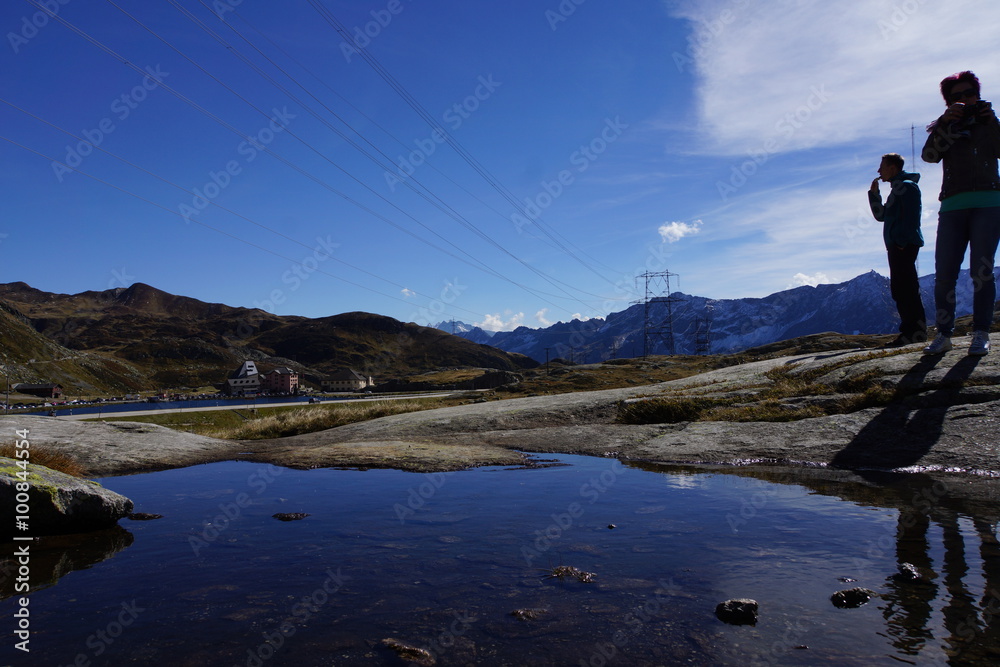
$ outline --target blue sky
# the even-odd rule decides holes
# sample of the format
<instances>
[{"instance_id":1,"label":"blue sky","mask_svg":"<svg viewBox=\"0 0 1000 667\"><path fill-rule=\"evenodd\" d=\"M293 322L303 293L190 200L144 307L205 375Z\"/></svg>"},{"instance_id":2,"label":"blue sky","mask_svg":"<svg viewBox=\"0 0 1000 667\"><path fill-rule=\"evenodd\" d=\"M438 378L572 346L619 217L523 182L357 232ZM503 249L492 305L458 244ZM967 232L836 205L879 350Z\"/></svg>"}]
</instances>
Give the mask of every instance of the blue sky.
<instances>
[{"instance_id":1,"label":"blue sky","mask_svg":"<svg viewBox=\"0 0 1000 667\"><path fill-rule=\"evenodd\" d=\"M22 281L49 292L74 293L143 283L202 300L315 318L360 309L426 325L453 318L498 330L608 315L643 297L643 272L671 272L671 289L714 298L759 297L797 285L840 282L873 269L887 274L879 224L868 214L866 193L882 153L896 150L923 176L925 248L919 258L920 275L932 273L940 166L911 162L911 124L919 153L925 126L944 110L937 82L955 71L972 68L980 77L987 100L1000 83L995 34L1000 15L997 2L728 0L613 3L599 0L442 1L236 0L48 0L56 19L26 0L11 0L2 5L0 148L5 216L0 224L0 282Z\"/></svg>"}]
</instances>

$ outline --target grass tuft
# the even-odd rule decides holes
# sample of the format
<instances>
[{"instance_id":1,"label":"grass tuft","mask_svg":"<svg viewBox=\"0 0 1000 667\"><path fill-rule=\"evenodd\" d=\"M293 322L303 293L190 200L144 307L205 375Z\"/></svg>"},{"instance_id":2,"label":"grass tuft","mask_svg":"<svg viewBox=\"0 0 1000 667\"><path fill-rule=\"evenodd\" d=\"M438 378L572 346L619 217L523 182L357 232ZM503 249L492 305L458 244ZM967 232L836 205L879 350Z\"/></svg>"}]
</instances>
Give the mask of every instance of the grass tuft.
<instances>
[{"instance_id":1,"label":"grass tuft","mask_svg":"<svg viewBox=\"0 0 1000 667\"><path fill-rule=\"evenodd\" d=\"M706 420L734 422L782 422L797 421L803 419L823 416L827 414L820 406L811 405L802 407L787 405L775 399L767 399L756 403L720 408L712 411Z\"/></svg>"},{"instance_id":2,"label":"grass tuft","mask_svg":"<svg viewBox=\"0 0 1000 667\"><path fill-rule=\"evenodd\" d=\"M705 412L711 409L732 403L723 399L700 397L671 397L667 398L636 401L624 405L619 412L619 421L632 424L675 423L699 420Z\"/></svg>"},{"instance_id":3,"label":"grass tuft","mask_svg":"<svg viewBox=\"0 0 1000 667\"><path fill-rule=\"evenodd\" d=\"M34 445L30 448L29 463L39 465L77 477L83 478L87 476L87 471L81 463L72 457L61 452ZM0 457L16 459L16 452L18 451L13 442L0 443Z\"/></svg>"}]
</instances>

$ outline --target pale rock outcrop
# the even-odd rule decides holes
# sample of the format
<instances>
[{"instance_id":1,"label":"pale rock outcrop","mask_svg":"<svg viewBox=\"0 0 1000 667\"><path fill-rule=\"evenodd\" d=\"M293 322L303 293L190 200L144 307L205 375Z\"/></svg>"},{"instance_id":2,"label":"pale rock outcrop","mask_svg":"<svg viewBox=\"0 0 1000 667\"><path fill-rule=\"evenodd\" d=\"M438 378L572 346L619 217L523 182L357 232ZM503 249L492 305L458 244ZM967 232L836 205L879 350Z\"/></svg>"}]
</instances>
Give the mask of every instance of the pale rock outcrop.
<instances>
[{"instance_id":1,"label":"pale rock outcrop","mask_svg":"<svg viewBox=\"0 0 1000 667\"><path fill-rule=\"evenodd\" d=\"M15 534L29 537L84 532L110 527L133 510L133 502L126 497L106 489L96 482L82 479L35 464L29 463L24 469L13 459L0 457L0 506L13 510L13 515L0 530L0 539L11 539ZM28 528L22 532L15 521L18 516L27 516L23 523ZM26 504L28 512L22 515L18 508Z\"/></svg>"}]
</instances>

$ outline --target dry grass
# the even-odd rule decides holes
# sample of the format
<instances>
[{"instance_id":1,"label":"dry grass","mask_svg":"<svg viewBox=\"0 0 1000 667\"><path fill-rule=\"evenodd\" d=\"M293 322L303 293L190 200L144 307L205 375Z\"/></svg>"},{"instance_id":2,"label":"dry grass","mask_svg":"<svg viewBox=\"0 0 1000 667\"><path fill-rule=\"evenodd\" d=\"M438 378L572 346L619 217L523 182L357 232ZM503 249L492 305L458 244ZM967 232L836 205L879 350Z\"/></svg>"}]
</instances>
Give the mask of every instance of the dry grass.
<instances>
[{"instance_id":1,"label":"dry grass","mask_svg":"<svg viewBox=\"0 0 1000 667\"><path fill-rule=\"evenodd\" d=\"M704 421L751 422L782 422L795 421L808 418L823 416L828 413L822 408L814 405L800 406L791 406L775 399L766 399L759 402L719 408L706 415Z\"/></svg>"},{"instance_id":2,"label":"dry grass","mask_svg":"<svg viewBox=\"0 0 1000 667\"><path fill-rule=\"evenodd\" d=\"M411 401L379 401L347 406L314 406L276 411L266 415L250 419L234 427L226 427L204 431L205 435L218 438L248 440L277 438L313 432L386 416L441 407L438 403Z\"/></svg>"},{"instance_id":3,"label":"dry grass","mask_svg":"<svg viewBox=\"0 0 1000 667\"><path fill-rule=\"evenodd\" d=\"M838 368L856 363L858 359L846 359L810 371L796 372L797 365L778 366L764 373L765 382L738 387L730 397L691 397L677 396L651 399L632 403L623 407L619 414L619 421L632 424L675 423L686 421L717 421L740 422L758 421L781 422L839 414L845 414L872 407L880 407L902 398L904 393L890 383L879 381L885 372L879 369L874 369L840 381L834 387L816 380ZM834 395L843 394L841 398L805 405L789 405L783 399ZM868 358L878 358L899 353L895 350L869 353Z\"/></svg>"},{"instance_id":4,"label":"dry grass","mask_svg":"<svg viewBox=\"0 0 1000 667\"><path fill-rule=\"evenodd\" d=\"M732 401L726 399L702 397L671 397L667 398L644 400L632 402L623 407L620 413L620 421L633 424L666 423L676 423L688 421L698 421L705 413L722 407L731 405Z\"/></svg>"},{"instance_id":5,"label":"dry grass","mask_svg":"<svg viewBox=\"0 0 1000 667\"><path fill-rule=\"evenodd\" d=\"M29 463L39 465L77 477L83 478L87 476L87 471L80 462L64 453L33 445L30 449ZM0 443L0 457L15 459L17 450L13 442Z\"/></svg>"},{"instance_id":6,"label":"dry grass","mask_svg":"<svg viewBox=\"0 0 1000 667\"><path fill-rule=\"evenodd\" d=\"M422 383L430 385L448 385L457 384L478 378L484 375L487 371L476 368L461 368L436 371L416 375L412 375L406 378L407 382Z\"/></svg>"}]
</instances>

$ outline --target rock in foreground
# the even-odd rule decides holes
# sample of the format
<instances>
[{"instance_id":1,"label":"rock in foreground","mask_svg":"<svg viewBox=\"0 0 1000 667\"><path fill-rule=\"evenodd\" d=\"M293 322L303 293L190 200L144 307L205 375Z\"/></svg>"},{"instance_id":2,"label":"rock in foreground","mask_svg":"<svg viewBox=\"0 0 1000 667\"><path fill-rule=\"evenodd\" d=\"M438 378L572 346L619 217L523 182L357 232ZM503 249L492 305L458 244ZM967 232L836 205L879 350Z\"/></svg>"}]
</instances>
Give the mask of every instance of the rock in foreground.
<instances>
[{"instance_id":1,"label":"rock in foreground","mask_svg":"<svg viewBox=\"0 0 1000 667\"><path fill-rule=\"evenodd\" d=\"M842 590L835 593L831 596L831 601L837 608L856 608L864 605L873 597L878 594L874 591L860 587L856 587L850 589Z\"/></svg>"},{"instance_id":2,"label":"rock in foreground","mask_svg":"<svg viewBox=\"0 0 1000 667\"><path fill-rule=\"evenodd\" d=\"M407 664L417 665L421 667L431 667L436 664L436 659L428 650L405 643L393 638L386 638L381 641L382 645L392 650Z\"/></svg>"},{"instance_id":3,"label":"rock in foreground","mask_svg":"<svg viewBox=\"0 0 1000 667\"><path fill-rule=\"evenodd\" d=\"M26 479L21 479L17 474L25 472L14 459L0 458L0 505L14 509L15 517L22 514L25 497L27 493L27 530L17 533L23 536L39 536L86 532L111 527L133 510L133 503L128 498L106 489L95 482L81 479L35 464L28 464ZM15 523L11 521L0 529L0 539L9 540L15 535Z\"/></svg>"},{"instance_id":4,"label":"rock in foreground","mask_svg":"<svg viewBox=\"0 0 1000 667\"><path fill-rule=\"evenodd\" d=\"M758 618L758 604L755 600L749 599L730 599L717 605L715 612L717 617L722 621L734 625L755 625Z\"/></svg>"}]
</instances>

